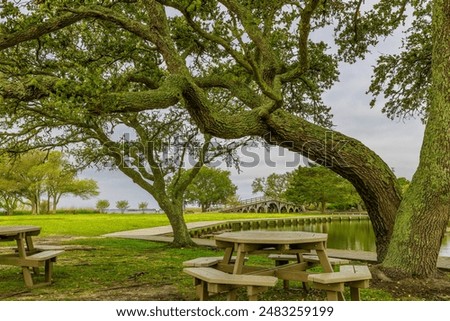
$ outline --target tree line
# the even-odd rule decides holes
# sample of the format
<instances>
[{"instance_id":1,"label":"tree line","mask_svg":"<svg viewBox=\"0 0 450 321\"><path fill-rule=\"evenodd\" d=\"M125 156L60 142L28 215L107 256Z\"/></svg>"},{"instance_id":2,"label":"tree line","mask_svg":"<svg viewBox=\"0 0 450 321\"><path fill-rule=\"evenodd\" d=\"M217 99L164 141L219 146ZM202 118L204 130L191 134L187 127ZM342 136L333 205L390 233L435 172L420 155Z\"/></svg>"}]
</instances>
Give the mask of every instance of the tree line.
<instances>
[{"instance_id":1,"label":"tree line","mask_svg":"<svg viewBox=\"0 0 450 321\"><path fill-rule=\"evenodd\" d=\"M81 179L77 178L77 174L78 170L65 158L62 152L56 151L46 151L34 150L17 156L13 156L6 154L0 155L0 207L10 216L20 205L25 206L31 209L32 214L47 213L55 213L62 196L66 196L70 195L87 199L99 194L98 190L97 181L90 179Z\"/></svg>"},{"instance_id":2,"label":"tree line","mask_svg":"<svg viewBox=\"0 0 450 321\"><path fill-rule=\"evenodd\" d=\"M105 199L101 199L96 202L96 209L101 213L105 213L108 208L110 207L110 202ZM130 208L130 203L126 200L118 200L120 201L116 201L115 205L118 210L123 214L126 210ZM138 203L138 209L142 211L143 214L148 208L148 202L143 201Z\"/></svg>"},{"instance_id":3,"label":"tree line","mask_svg":"<svg viewBox=\"0 0 450 321\"><path fill-rule=\"evenodd\" d=\"M309 166L299 167L294 171L281 174L273 173L266 177L258 177L252 183L252 189L253 193L262 193L265 197L288 201L305 208L319 209L323 214L326 209L343 210L356 210L360 212L366 210L364 203L362 199L352 184L344 178L325 167L309 164ZM402 177L397 179L402 188L402 193L406 192L409 182L406 178Z\"/></svg>"}]
</instances>

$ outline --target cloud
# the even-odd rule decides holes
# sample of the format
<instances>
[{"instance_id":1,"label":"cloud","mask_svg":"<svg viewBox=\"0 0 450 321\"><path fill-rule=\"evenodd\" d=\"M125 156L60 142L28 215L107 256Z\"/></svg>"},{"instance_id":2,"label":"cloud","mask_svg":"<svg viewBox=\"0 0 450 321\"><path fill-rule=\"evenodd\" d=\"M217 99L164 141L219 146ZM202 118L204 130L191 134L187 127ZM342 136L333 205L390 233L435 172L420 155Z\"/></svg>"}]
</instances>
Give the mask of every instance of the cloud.
<instances>
[{"instance_id":1,"label":"cloud","mask_svg":"<svg viewBox=\"0 0 450 321\"><path fill-rule=\"evenodd\" d=\"M365 61L341 68L341 81L332 88L324 97L325 102L331 106L334 116L333 121L337 130L360 141L379 155L390 167L394 168L396 175L411 178L417 167L421 145L423 138L424 126L419 119L402 120L396 119L392 120L387 118L381 111L380 104L371 110L369 106L371 96L365 94L370 84L371 66Z\"/></svg>"}]
</instances>

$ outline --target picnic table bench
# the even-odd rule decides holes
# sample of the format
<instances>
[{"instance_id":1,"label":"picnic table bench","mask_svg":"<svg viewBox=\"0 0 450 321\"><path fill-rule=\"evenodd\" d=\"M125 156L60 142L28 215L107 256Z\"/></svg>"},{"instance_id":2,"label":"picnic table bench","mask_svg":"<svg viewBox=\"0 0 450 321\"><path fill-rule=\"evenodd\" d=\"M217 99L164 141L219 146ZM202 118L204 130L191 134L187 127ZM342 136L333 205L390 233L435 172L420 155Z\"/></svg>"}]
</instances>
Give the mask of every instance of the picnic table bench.
<instances>
[{"instance_id":1,"label":"picnic table bench","mask_svg":"<svg viewBox=\"0 0 450 321\"><path fill-rule=\"evenodd\" d=\"M183 262L183 266L186 267L215 267L219 264L223 262L223 258L222 256L220 257L201 257L193 259L186 261ZM237 257L233 256L230 262L233 263L235 262L236 258Z\"/></svg>"},{"instance_id":2,"label":"picnic table bench","mask_svg":"<svg viewBox=\"0 0 450 321\"><path fill-rule=\"evenodd\" d=\"M363 265L342 265L339 272L329 273L324 273L310 274L307 279L312 282L314 288L325 290L327 293L327 299L331 301L341 300L345 300L343 294L345 285L349 285L350 289L351 300L356 301L360 301L360 288L369 288L369 281L372 277L372 276L368 267Z\"/></svg>"},{"instance_id":3,"label":"picnic table bench","mask_svg":"<svg viewBox=\"0 0 450 321\"><path fill-rule=\"evenodd\" d=\"M302 262L306 262L308 266L305 268L307 269L320 264L320 260L317 255L309 254L299 254L295 255L289 254L271 254L267 257L275 261L275 266L280 266L289 264L290 261ZM349 260L337 258L328 257L329 262L333 267L338 266L344 264L349 264ZM289 288L289 281L284 279L283 284L284 288L287 289ZM308 290L308 286L306 282L302 282L304 290Z\"/></svg>"},{"instance_id":4,"label":"picnic table bench","mask_svg":"<svg viewBox=\"0 0 450 321\"><path fill-rule=\"evenodd\" d=\"M194 284L196 287L198 296L201 301L207 300L209 297L209 293L215 293L228 292L227 300L236 300L236 290L240 287L247 287L247 294L250 301L256 301L259 294L266 290L269 287L275 286L278 280L276 277L270 276L231 274L221 271L211 267L192 267L190 268L184 268L183 272L193 277L194 277Z\"/></svg>"}]
</instances>

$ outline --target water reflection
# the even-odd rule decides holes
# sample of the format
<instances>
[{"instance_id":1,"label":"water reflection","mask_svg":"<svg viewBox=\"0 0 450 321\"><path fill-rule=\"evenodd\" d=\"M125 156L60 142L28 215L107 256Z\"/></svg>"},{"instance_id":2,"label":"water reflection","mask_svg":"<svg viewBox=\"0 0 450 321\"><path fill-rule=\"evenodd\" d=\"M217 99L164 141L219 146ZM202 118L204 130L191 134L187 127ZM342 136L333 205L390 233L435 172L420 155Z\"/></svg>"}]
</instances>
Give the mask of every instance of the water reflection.
<instances>
[{"instance_id":1,"label":"water reflection","mask_svg":"<svg viewBox=\"0 0 450 321\"><path fill-rule=\"evenodd\" d=\"M274 227L267 228L267 230L288 230L327 233L328 235L328 248L368 251L376 252L374 233L370 221L366 220L354 221L338 221L318 223L306 223L294 226ZM446 256L450 257L450 237L448 233L444 237L440 253L441 256Z\"/></svg>"}]
</instances>

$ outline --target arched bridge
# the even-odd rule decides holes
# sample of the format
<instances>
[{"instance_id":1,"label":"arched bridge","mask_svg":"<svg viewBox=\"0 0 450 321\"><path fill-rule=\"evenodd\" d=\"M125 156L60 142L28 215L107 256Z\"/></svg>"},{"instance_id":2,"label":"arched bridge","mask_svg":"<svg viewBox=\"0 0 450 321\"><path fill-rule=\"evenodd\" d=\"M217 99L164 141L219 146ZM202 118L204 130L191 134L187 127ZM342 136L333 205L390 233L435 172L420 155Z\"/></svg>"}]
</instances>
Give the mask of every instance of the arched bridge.
<instances>
[{"instance_id":1,"label":"arched bridge","mask_svg":"<svg viewBox=\"0 0 450 321\"><path fill-rule=\"evenodd\" d=\"M218 210L221 212L250 213L298 213L303 211L302 207L286 201L273 199L274 198L261 197L257 197L241 201L238 205L227 206Z\"/></svg>"}]
</instances>

